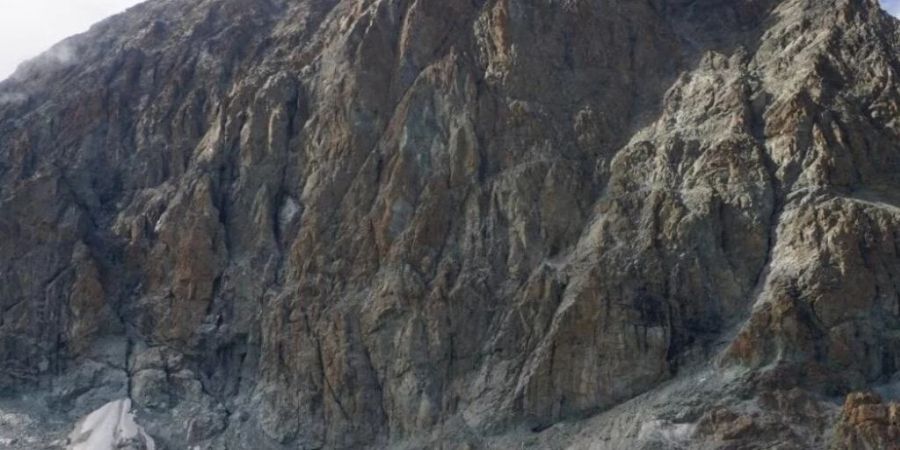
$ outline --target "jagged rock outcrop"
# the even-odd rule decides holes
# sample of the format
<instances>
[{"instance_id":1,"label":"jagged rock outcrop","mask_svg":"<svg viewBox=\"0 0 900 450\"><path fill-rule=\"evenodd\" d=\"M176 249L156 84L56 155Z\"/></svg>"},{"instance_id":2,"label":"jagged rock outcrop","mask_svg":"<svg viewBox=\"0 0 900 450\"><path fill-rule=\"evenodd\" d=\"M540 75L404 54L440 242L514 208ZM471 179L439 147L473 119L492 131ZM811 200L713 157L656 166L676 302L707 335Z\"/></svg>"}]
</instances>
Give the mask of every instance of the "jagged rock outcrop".
<instances>
[{"instance_id":1,"label":"jagged rock outcrop","mask_svg":"<svg viewBox=\"0 0 900 450\"><path fill-rule=\"evenodd\" d=\"M896 385L900 363L900 26L871 0L151 0L58 45L0 86L0 410L18 419L0 422L0 436L13 446L62 445L76 419L112 400L130 398L143 428L164 448L512 448L816 448L874 442L858 413L838 407L847 392Z\"/></svg>"},{"instance_id":2,"label":"jagged rock outcrop","mask_svg":"<svg viewBox=\"0 0 900 450\"><path fill-rule=\"evenodd\" d=\"M838 437L835 448L886 449L895 449L900 448L900 405L893 403L885 405L877 394L865 393L855 393L848 396L844 405L840 423L837 430Z\"/></svg>"}]
</instances>

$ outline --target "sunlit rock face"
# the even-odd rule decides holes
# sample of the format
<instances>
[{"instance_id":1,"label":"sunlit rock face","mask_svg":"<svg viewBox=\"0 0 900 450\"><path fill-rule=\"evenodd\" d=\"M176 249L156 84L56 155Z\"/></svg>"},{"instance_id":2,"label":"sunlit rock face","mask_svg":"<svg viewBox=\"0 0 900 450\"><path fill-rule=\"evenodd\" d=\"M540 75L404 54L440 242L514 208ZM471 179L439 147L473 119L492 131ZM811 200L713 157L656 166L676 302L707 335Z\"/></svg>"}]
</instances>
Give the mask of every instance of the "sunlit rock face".
<instances>
[{"instance_id":1,"label":"sunlit rock face","mask_svg":"<svg viewBox=\"0 0 900 450\"><path fill-rule=\"evenodd\" d=\"M131 399L142 429L162 448L561 448L826 448L869 439L840 408L844 395L900 382L900 30L874 0L573 0L343 0L156 0L109 20L25 66L1 86L0 167L0 411L29 419L0 426L13 447L65 441L76 420L112 400Z\"/></svg>"}]
</instances>

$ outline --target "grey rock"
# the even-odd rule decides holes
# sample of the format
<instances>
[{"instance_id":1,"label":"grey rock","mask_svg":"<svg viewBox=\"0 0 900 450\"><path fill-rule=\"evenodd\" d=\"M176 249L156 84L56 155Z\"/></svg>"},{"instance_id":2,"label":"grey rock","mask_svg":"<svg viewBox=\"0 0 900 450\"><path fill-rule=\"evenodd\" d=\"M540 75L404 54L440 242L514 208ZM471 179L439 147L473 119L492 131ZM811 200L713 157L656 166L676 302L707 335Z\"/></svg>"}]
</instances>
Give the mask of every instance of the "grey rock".
<instances>
[{"instance_id":1,"label":"grey rock","mask_svg":"<svg viewBox=\"0 0 900 450\"><path fill-rule=\"evenodd\" d=\"M871 0L582 0L562 2L543 0L151 0L67 40L1 83L0 120L0 411L31 419L0 427L0 439L12 429L19 447L50 443L97 404L127 396L136 402L140 424L165 448L508 448L822 448L840 442L883 442L838 407L842 396L895 381L900 367L900 84L900 27ZM41 435L33 425L43 419L54 425Z\"/></svg>"}]
</instances>

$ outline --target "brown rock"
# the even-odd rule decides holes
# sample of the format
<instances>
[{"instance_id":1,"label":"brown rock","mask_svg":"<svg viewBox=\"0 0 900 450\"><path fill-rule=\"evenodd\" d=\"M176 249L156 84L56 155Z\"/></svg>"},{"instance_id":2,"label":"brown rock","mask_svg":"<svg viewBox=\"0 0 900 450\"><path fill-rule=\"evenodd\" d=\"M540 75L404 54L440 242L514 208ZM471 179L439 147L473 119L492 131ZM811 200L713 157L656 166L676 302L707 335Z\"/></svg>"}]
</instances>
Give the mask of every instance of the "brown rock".
<instances>
[{"instance_id":1,"label":"brown rock","mask_svg":"<svg viewBox=\"0 0 900 450\"><path fill-rule=\"evenodd\" d=\"M54 417L79 417L98 405L104 373L128 374L122 390L143 408L145 428L165 447L292 448L438 447L603 446L611 448L820 447L833 415L823 398L893 380L900 365L900 156L899 26L871 0L568 0L257 0L152 0L66 41L0 85L0 125L0 391ZM889 442L897 411L874 401L846 407L840 428L850 445ZM577 429L587 418L609 410L613 416L592 440ZM673 393L663 407L649 400ZM113 341L121 353L104 351Z\"/></svg>"},{"instance_id":2,"label":"brown rock","mask_svg":"<svg viewBox=\"0 0 900 450\"><path fill-rule=\"evenodd\" d=\"M836 427L833 448L838 449L884 449L893 450L900 449L900 429L896 421L896 412L900 407L897 403L883 404L880 396L870 393L858 393L850 393L846 398L840 420Z\"/></svg>"}]
</instances>

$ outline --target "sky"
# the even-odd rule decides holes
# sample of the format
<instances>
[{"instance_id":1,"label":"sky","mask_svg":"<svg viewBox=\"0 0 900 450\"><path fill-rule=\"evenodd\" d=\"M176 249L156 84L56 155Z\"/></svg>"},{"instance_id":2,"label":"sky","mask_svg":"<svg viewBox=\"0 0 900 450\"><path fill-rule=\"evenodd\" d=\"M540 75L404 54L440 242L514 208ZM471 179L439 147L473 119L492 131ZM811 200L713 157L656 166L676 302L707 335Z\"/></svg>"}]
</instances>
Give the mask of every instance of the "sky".
<instances>
[{"instance_id":1,"label":"sky","mask_svg":"<svg viewBox=\"0 0 900 450\"><path fill-rule=\"evenodd\" d=\"M881 0L881 3L884 8L895 16L900 18L900 0Z\"/></svg>"},{"instance_id":2,"label":"sky","mask_svg":"<svg viewBox=\"0 0 900 450\"><path fill-rule=\"evenodd\" d=\"M21 62L39 54L64 38L85 31L94 23L140 2L142 0L0 0L0 80L7 78Z\"/></svg>"},{"instance_id":3,"label":"sky","mask_svg":"<svg viewBox=\"0 0 900 450\"><path fill-rule=\"evenodd\" d=\"M0 80L7 78L21 62L39 54L64 38L87 30L90 25L141 1L142 0L0 0ZM881 0L884 8L896 16L900 17L900 0Z\"/></svg>"}]
</instances>

